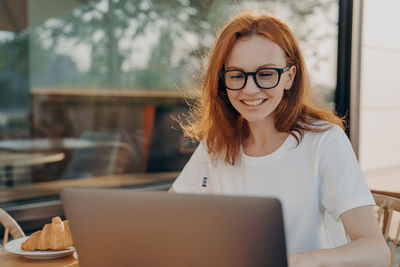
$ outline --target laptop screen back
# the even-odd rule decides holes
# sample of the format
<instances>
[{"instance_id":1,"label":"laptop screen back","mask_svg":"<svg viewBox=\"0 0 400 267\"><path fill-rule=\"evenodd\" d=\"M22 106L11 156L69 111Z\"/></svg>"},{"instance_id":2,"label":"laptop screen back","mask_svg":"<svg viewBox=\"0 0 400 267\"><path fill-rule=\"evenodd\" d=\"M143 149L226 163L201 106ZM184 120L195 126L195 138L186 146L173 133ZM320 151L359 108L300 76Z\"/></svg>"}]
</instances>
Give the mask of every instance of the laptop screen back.
<instances>
[{"instance_id":1,"label":"laptop screen back","mask_svg":"<svg viewBox=\"0 0 400 267\"><path fill-rule=\"evenodd\" d=\"M202 195L168 194L164 192L140 192L131 190L66 188L62 190L61 197L65 213L70 225L75 247L79 256L80 267L91 266L217 266L221 267L250 266L287 266L285 242L281 206L277 199L269 198L237 197Z\"/></svg>"}]
</instances>

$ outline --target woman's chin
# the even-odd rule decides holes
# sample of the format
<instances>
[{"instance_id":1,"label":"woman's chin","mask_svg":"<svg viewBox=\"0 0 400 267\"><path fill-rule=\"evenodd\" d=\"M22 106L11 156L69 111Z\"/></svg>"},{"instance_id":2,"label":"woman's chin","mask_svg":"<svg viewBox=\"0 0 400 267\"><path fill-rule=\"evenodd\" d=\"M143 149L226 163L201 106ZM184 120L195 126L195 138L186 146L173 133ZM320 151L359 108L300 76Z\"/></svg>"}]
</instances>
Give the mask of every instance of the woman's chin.
<instances>
[{"instance_id":1,"label":"woman's chin","mask_svg":"<svg viewBox=\"0 0 400 267\"><path fill-rule=\"evenodd\" d=\"M271 114L269 115L265 115L259 116L261 115L256 116L242 115L243 118L249 123L253 124L264 123L268 123L268 121L270 121L272 117Z\"/></svg>"}]
</instances>

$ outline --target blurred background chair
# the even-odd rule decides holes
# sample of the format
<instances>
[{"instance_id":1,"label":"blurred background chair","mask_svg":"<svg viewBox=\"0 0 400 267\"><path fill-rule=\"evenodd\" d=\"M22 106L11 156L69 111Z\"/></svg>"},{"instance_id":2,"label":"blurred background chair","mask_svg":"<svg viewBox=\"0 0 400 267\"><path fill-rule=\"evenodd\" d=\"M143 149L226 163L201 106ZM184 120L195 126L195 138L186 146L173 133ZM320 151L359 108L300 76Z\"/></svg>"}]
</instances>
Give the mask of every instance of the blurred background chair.
<instances>
[{"instance_id":1,"label":"blurred background chair","mask_svg":"<svg viewBox=\"0 0 400 267\"><path fill-rule=\"evenodd\" d=\"M80 149L74 152L70 161L60 179L66 179L97 176L102 175L110 175L114 173L114 170L121 139L120 134L111 132L104 132L84 131L80 137L82 140L94 141L94 146L89 148Z\"/></svg>"},{"instance_id":2,"label":"blurred background chair","mask_svg":"<svg viewBox=\"0 0 400 267\"><path fill-rule=\"evenodd\" d=\"M391 260L390 267L395 262L397 263L399 259L398 260L396 256L400 238L400 199L380 194L372 193L376 203L376 209L378 222L382 229L382 233L385 240L391 248ZM400 263L395 265L400 267Z\"/></svg>"},{"instance_id":3,"label":"blurred background chair","mask_svg":"<svg viewBox=\"0 0 400 267\"><path fill-rule=\"evenodd\" d=\"M0 207L0 223L4 228L3 244L0 247L0 251L2 250L4 246L8 241L9 234L14 239L20 238L25 236L24 232L23 231L17 222L6 212L2 209Z\"/></svg>"}]
</instances>

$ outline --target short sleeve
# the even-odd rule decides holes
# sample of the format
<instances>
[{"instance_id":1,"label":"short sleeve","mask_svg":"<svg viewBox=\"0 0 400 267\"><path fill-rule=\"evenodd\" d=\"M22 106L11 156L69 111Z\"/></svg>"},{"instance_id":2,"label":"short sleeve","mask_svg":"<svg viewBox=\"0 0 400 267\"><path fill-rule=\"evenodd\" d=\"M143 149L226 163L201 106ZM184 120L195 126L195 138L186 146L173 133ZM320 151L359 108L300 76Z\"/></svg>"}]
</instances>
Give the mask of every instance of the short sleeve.
<instances>
[{"instance_id":1,"label":"short sleeve","mask_svg":"<svg viewBox=\"0 0 400 267\"><path fill-rule=\"evenodd\" d=\"M208 170L209 156L207 151L203 143L200 143L178 177L173 184L173 189L178 193L201 193L201 190L203 177L208 177Z\"/></svg>"},{"instance_id":2,"label":"short sleeve","mask_svg":"<svg viewBox=\"0 0 400 267\"><path fill-rule=\"evenodd\" d=\"M337 221L342 213L351 209L363 206L375 204L374 200L363 175L349 140L341 128L337 126L333 126L324 136L321 142L320 151L319 176L320 181L319 186L320 207L330 213Z\"/></svg>"}]
</instances>

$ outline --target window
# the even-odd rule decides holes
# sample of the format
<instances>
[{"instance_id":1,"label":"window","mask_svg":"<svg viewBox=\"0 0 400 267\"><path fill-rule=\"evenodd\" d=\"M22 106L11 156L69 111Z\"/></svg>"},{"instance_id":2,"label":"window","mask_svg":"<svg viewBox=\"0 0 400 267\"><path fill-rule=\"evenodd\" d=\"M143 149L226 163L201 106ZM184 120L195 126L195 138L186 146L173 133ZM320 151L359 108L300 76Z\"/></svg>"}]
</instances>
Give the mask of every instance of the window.
<instances>
[{"instance_id":1,"label":"window","mask_svg":"<svg viewBox=\"0 0 400 267\"><path fill-rule=\"evenodd\" d=\"M288 22L300 42L311 77L311 86L316 95L333 106L336 76L338 1L296 0L285 1L173 0L100 0L96 1L44 0L32 0L15 3L4 6L3 11L8 13L0 21L0 207L10 207L32 201L57 198L59 189L66 186L127 187L161 185L167 188L190 157L195 145L183 137L175 118L189 111L181 93L199 86L202 65L206 60L204 56L215 40L215 33L228 18L244 8L261 9L275 14ZM22 26L25 20L25 27L11 27L13 21Z\"/></svg>"}]
</instances>

